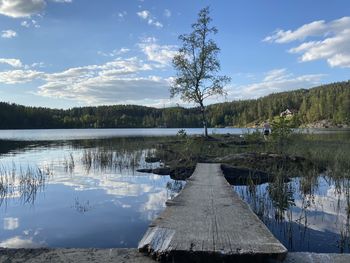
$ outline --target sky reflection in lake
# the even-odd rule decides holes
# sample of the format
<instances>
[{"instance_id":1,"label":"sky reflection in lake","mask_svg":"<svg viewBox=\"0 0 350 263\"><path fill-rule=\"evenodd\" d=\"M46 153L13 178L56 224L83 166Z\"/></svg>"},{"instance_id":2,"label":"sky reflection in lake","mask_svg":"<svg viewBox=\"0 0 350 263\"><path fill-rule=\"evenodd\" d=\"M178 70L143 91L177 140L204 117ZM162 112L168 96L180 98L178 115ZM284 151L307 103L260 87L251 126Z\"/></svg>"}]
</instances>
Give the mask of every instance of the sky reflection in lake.
<instances>
[{"instance_id":1,"label":"sky reflection in lake","mask_svg":"<svg viewBox=\"0 0 350 263\"><path fill-rule=\"evenodd\" d=\"M302 178L293 178L291 182L283 184L276 195L273 183L268 183L257 186L234 186L234 190L245 200L249 203L254 212L263 220L273 234L287 247L289 251L307 251L329 253L350 252L349 233L349 207L350 203L349 192L350 181L344 179L336 182L326 175L321 175L313 180L310 190L305 191L304 182Z\"/></svg>"},{"instance_id":2,"label":"sky reflection in lake","mask_svg":"<svg viewBox=\"0 0 350 263\"><path fill-rule=\"evenodd\" d=\"M145 232L150 222L158 213L164 209L166 200L174 196L182 188L182 183L173 181L169 177L135 172L135 168L151 166L143 162L144 156L150 151L141 146L137 149L126 149L118 142L111 148L109 143L103 142L103 145L86 145L58 144L30 146L20 150L10 151L0 156L0 166L5 170L18 172L31 167L39 168L45 172L45 180L40 190L35 193L35 197L29 203L21 197L23 187L17 179L13 181L12 190L9 195L3 197L3 201L0 207L0 247L105 247L135 247ZM87 150L92 151L95 155L89 170L83 159ZM102 165L94 162L105 161L100 157L109 158L113 155L113 165ZM129 165L126 158L133 159L133 165ZM117 160L125 159L116 165Z\"/></svg>"}]
</instances>

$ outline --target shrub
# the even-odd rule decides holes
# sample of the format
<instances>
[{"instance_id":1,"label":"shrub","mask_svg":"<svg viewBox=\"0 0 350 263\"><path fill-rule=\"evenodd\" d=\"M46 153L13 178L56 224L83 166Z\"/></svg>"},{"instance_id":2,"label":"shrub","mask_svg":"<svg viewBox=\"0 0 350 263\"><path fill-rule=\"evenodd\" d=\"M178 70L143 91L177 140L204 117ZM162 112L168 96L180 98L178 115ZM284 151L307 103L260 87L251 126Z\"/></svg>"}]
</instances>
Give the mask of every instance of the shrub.
<instances>
[{"instance_id":1,"label":"shrub","mask_svg":"<svg viewBox=\"0 0 350 263\"><path fill-rule=\"evenodd\" d=\"M187 133L186 133L185 129L181 129L177 132L176 136L183 138L186 138L187 137Z\"/></svg>"}]
</instances>

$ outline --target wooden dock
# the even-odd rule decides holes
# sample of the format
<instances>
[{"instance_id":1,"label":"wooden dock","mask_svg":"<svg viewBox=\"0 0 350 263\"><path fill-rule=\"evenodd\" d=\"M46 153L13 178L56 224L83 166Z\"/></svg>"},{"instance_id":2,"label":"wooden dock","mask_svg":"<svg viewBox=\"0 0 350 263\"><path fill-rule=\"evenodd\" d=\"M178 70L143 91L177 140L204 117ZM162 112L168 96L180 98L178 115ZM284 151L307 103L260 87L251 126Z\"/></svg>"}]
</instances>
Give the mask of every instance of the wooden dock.
<instances>
[{"instance_id":1,"label":"wooden dock","mask_svg":"<svg viewBox=\"0 0 350 263\"><path fill-rule=\"evenodd\" d=\"M220 164L210 164L198 163L192 176L188 179L185 187L177 197L167 203L167 207L161 215L152 222L138 246L139 251L146 253L157 260L172 262L259 262L273 259L282 261L287 253L287 249L279 242L239 196L233 192L232 188L227 182L223 175Z\"/></svg>"},{"instance_id":2,"label":"wooden dock","mask_svg":"<svg viewBox=\"0 0 350 263\"><path fill-rule=\"evenodd\" d=\"M139 245L139 251L145 252L153 257L162 261L181 262L257 262L275 263L281 261L288 263L304 263L325 262L344 263L350 262L350 254L321 254L300 252L288 253L285 247L276 240L266 227L242 200L233 192L231 187L224 178L219 164L198 164L195 171L180 194L173 200L168 203L168 207L151 225ZM104 262L137 263L151 263L155 260L139 252L135 249L123 249L119 248L107 249L98 249L94 248L84 249L70 248L72 249L48 248L26 249L12 249L0 248L0 262L33 263L49 262L53 263Z\"/></svg>"}]
</instances>

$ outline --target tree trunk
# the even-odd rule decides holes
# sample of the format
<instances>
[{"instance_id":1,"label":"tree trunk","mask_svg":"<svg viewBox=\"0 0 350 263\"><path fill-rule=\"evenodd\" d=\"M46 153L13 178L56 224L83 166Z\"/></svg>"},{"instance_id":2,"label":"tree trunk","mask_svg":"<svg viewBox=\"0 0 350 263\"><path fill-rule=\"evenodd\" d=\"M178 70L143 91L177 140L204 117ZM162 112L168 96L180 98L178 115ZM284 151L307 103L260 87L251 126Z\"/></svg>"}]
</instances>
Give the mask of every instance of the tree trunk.
<instances>
[{"instance_id":1,"label":"tree trunk","mask_svg":"<svg viewBox=\"0 0 350 263\"><path fill-rule=\"evenodd\" d=\"M208 136L207 122L205 108L202 104L201 106L202 120L203 121L204 133L205 137L209 137Z\"/></svg>"}]
</instances>

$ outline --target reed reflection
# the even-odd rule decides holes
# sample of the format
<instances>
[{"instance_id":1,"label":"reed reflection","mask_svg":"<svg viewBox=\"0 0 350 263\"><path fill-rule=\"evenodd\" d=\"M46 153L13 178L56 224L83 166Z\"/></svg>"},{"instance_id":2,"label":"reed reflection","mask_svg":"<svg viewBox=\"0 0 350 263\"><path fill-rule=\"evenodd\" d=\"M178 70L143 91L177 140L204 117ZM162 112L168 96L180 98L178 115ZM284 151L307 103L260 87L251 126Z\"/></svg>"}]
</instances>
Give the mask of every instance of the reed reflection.
<instances>
[{"instance_id":1,"label":"reed reflection","mask_svg":"<svg viewBox=\"0 0 350 263\"><path fill-rule=\"evenodd\" d=\"M249 203L254 212L263 220L268 227L290 251L301 251L350 253L349 218L350 197L349 194L350 178L335 179L326 174L322 174L318 176L309 176L294 178L288 183L277 181L261 185L239 186L234 186L234 190L245 200Z\"/></svg>"}]
</instances>

